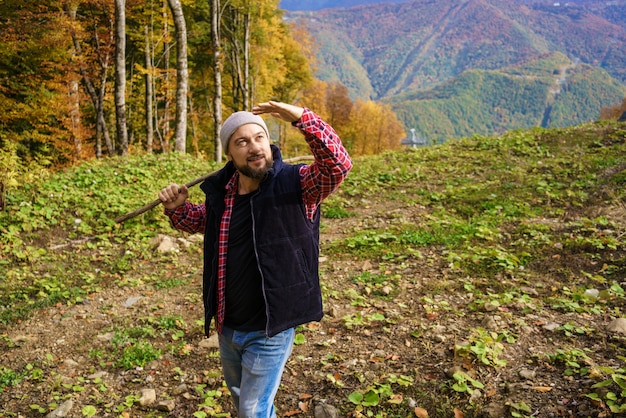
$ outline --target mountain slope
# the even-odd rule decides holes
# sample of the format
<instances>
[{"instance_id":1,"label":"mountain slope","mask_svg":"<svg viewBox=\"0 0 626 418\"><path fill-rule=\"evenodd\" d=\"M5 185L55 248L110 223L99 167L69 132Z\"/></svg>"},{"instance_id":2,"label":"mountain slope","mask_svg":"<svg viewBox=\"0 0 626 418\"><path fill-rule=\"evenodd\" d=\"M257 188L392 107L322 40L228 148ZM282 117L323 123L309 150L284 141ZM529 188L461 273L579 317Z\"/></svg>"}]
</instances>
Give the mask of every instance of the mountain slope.
<instances>
[{"instance_id":1,"label":"mountain slope","mask_svg":"<svg viewBox=\"0 0 626 418\"><path fill-rule=\"evenodd\" d=\"M313 11L328 8L343 8L352 7L360 5L372 4L388 2L389 3L395 3L404 2L408 0L340 0L282 0L280 3L280 8L289 11L307 11L305 10Z\"/></svg>"},{"instance_id":2,"label":"mountain slope","mask_svg":"<svg viewBox=\"0 0 626 418\"><path fill-rule=\"evenodd\" d=\"M314 12L287 12L288 20L298 20L306 25L318 42L319 77L324 80L338 80L347 86L353 98L393 101L407 127L417 118L415 103L401 104L402 97L436 88L471 70L481 69L493 71L539 60L551 53L561 53L571 61L570 66L580 63L602 70L602 76L588 68L572 80L588 86L582 89L591 96L596 89L603 92L600 97L574 96L585 105L570 103L582 109L575 110L576 118L566 116L572 109L559 110L567 95L559 95L555 108L542 109L549 114L538 119L545 126L556 126L562 123L579 123L597 118L600 108L620 101L626 72L626 0L558 6L539 3L528 4L509 0L417 0L409 2L367 5L344 9L327 9ZM492 125L499 128L497 108L482 114L490 120L483 120L475 128ZM514 114L528 113L523 109L515 109ZM526 126L513 120L511 126ZM466 130L454 128L455 133ZM584 82L584 76L593 78ZM553 119L560 112L564 115ZM540 102L550 104L546 99Z\"/></svg>"},{"instance_id":3,"label":"mountain slope","mask_svg":"<svg viewBox=\"0 0 626 418\"><path fill-rule=\"evenodd\" d=\"M428 88L473 68L494 69L526 61L531 57L548 52L561 52L573 59L601 67L622 82L626 82L626 26L619 24L626 14L626 1L622 0L600 8L526 6L507 0L439 0L418 0L399 4L386 3L345 9L328 9L313 13L307 12L287 13L288 19L300 19L318 40L320 65L326 64L341 73L333 64L338 44L347 44L355 49L354 59L361 64L374 88L374 100L408 90ZM364 92L355 91L356 96L364 98ZM607 20L603 15L614 16L613 21Z\"/></svg>"},{"instance_id":4,"label":"mountain slope","mask_svg":"<svg viewBox=\"0 0 626 418\"><path fill-rule=\"evenodd\" d=\"M586 64L576 64L563 55L558 53L547 55L524 65L508 67L501 70L470 70L446 83L427 91L416 91L382 100L389 103L407 127L416 129L417 133L431 141L439 142L451 137L498 133L513 129L537 126L552 127L563 127L579 124L588 119L588 115L593 114L606 103L616 103L626 95L626 87L613 79L603 70Z\"/></svg>"}]
</instances>

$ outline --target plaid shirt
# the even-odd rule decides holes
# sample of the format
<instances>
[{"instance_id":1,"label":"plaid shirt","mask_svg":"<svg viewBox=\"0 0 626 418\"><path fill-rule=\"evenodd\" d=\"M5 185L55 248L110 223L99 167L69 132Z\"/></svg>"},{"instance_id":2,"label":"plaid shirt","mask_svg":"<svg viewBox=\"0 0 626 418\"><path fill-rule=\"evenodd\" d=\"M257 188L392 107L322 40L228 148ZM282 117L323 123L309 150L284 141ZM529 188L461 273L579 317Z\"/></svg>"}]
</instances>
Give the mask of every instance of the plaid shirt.
<instances>
[{"instance_id":1,"label":"plaid shirt","mask_svg":"<svg viewBox=\"0 0 626 418\"><path fill-rule=\"evenodd\" d=\"M337 189L352 167L352 162L334 129L309 109L305 109L301 118L292 124L301 129L316 161L308 165L304 165L299 169L300 181L303 192L303 201L308 219L313 219L319 206L324 199ZM218 247L217 301L218 299L217 322L218 332L221 332L225 310L224 303L227 251L228 253L228 237L233 205L237 189L239 172L235 172L225 187L226 192L224 200L225 208L220 224ZM174 210L164 210L175 228L191 233L205 232L206 210L205 204L195 204L188 202Z\"/></svg>"}]
</instances>

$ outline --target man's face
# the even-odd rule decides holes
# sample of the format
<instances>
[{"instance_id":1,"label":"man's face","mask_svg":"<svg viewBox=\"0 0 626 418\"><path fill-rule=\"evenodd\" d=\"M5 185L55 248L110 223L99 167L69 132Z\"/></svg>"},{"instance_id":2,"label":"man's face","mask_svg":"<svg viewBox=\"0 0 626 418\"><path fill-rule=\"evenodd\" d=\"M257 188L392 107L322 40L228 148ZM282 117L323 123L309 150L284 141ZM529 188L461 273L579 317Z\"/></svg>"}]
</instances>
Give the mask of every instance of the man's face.
<instances>
[{"instance_id":1,"label":"man's face","mask_svg":"<svg viewBox=\"0 0 626 418\"><path fill-rule=\"evenodd\" d=\"M228 159L233 162L237 170L243 175L256 180L262 180L265 176L267 172L273 165L273 161L269 139L263 128L257 124L251 123L243 125L236 130L231 137L228 144Z\"/></svg>"}]
</instances>

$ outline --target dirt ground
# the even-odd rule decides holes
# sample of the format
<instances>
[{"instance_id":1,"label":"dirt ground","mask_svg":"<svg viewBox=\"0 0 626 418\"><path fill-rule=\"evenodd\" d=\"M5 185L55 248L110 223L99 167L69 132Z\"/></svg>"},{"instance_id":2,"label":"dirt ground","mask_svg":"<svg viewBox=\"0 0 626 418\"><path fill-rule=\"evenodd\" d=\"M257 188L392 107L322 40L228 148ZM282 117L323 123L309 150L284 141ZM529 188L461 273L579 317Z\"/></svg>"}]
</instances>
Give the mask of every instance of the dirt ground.
<instances>
[{"instance_id":1,"label":"dirt ground","mask_svg":"<svg viewBox=\"0 0 626 418\"><path fill-rule=\"evenodd\" d=\"M425 248L389 259L365 260L322 253L321 265L326 317L319 323L308 324L297 331L306 341L295 346L275 402L280 416L313 417L322 404L334 407L338 416L410 417L428 412L430 417L495 417L518 416L553 417L599 417L611 415L604 405L591 400L592 386L604 378L595 372L566 374L567 364L549 359L549 354L581 349L589 358L579 360L578 367L619 366L626 352L623 338L606 330L613 317L570 312L554 308L546 301L571 280L560 272L580 267L593 272L594 266L574 266L580 261L556 248L550 264L532 266L519 277L508 275L493 277L462 277L446 264L442 248ZM1 330L2 366L26 373L20 383L0 393L0 417L40 417L70 398L74 404L66 417L88 416L84 406L95 406L97 417L192 417L204 400L196 389L198 385L220 392L215 408L236 417L220 376L218 352L202 333L201 272L198 258L200 243L190 250L181 252L177 261L160 264L144 263L130 274L149 278L151 269L171 269L171 276L187 279L187 284L163 289L146 280L119 280L75 306L61 305L38 311L32 318ZM107 356L112 350L111 336L116 330L148 323L147 318L179 316L185 325L183 337L173 341L171 330L151 337L154 345L163 348L163 355L145 366L128 370L115 366ZM323 221L322 247L361 226L382 226L401 209L392 207L363 208L357 217ZM481 363L476 356L459 348L482 332L484 336L505 335L512 339L501 342L500 366ZM378 406L359 407L347 398L354 391L364 391L390 389ZM471 393L452 389L454 371L461 371L485 386ZM128 398L149 387L156 390L156 402L144 406ZM497 303L482 303L468 286L481 290L484 296L508 294L515 296ZM418 219L420 208L402 208L403 216ZM385 277L383 282L367 283L362 277ZM76 246L69 246L56 251L77 251Z\"/></svg>"}]
</instances>

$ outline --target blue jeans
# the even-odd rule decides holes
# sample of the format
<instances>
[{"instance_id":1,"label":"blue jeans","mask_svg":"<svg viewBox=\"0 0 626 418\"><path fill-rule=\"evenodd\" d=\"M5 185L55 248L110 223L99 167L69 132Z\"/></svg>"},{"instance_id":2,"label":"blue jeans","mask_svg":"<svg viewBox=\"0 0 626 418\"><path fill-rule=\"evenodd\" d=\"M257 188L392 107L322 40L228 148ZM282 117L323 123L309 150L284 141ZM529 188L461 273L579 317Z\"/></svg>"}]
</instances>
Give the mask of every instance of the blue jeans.
<instances>
[{"instance_id":1,"label":"blue jeans","mask_svg":"<svg viewBox=\"0 0 626 418\"><path fill-rule=\"evenodd\" d=\"M266 337L263 331L247 332L237 331L224 327L219 337L220 355L225 381L231 393L239 418L276 418L273 402L281 381L283 370L292 351L295 332L293 328L282 332L270 338Z\"/></svg>"}]
</instances>

